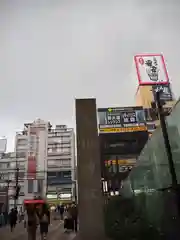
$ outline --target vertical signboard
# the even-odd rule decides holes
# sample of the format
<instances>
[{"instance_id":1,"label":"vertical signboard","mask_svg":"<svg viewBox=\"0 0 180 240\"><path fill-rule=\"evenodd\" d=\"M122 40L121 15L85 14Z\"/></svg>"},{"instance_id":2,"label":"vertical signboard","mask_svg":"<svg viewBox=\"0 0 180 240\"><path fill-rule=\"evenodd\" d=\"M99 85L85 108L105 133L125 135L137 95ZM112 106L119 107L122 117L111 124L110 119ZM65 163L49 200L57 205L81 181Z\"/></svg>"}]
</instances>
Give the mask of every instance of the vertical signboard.
<instances>
[{"instance_id":1,"label":"vertical signboard","mask_svg":"<svg viewBox=\"0 0 180 240\"><path fill-rule=\"evenodd\" d=\"M28 160L27 175L27 179L36 179L36 160L35 156L28 156Z\"/></svg>"},{"instance_id":2,"label":"vertical signboard","mask_svg":"<svg viewBox=\"0 0 180 240\"><path fill-rule=\"evenodd\" d=\"M169 83L169 79L165 63L164 58L162 54L145 54L141 55L137 55L134 57L139 85L148 85L163 84L167 84Z\"/></svg>"},{"instance_id":3,"label":"vertical signboard","mask_svg":"<svg viewBox=\"0 0 180 240\"><path fill-rule=\"evenodd\" d=\"M172 93L170 87L170 85L153 85L152 88L154 99L155 102L156 100L156 93L159 92L160 92L160 100L167 101L172 101L173 99Z\"/></svg>"}]
</instances>

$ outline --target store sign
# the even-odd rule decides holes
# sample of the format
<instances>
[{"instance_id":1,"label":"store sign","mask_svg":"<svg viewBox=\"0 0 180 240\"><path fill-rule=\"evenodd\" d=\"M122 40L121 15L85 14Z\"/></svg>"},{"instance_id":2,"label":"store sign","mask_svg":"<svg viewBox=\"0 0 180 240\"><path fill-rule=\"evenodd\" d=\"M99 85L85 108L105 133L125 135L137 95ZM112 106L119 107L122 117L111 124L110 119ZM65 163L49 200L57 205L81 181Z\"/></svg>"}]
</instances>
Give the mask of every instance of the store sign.
<instances>
[{"instance_id":1,"label":"store sign","mask_svg":"<svg viewBox=\"0 0 180 240\"><path fill-rule=\"evenodd\" d=\"M105 165L107 166L114 165L134 165L136 163L136 159L119 159L117 160L109 160L105 161Z\"/></svg>"},{"instance_id":2,"label":"store sign","mask_svg":"<svg viewBox=\"0 0 180 240\"><path fill-rule=\"evenodd\" d=\"M169 79L165 63L164 58L162 54L148 54L144 55L137 55L134 57L136 68L138 80L140 85L148 85L163 84L167 84L169 83Z\"/></svg>"},{"instance_id":3,"label":"store sign","mask_svg":"<svg viewBox=\"0 0 180 240\"><path fill-rule=\"evenodd\" d=\"M36 160L35 156L29 156L28 159L28 163L27 174L27 178L30 179L36 179Z\"/></svg>"},{"instance_id":4,"label":"store sign","mask_svg":"<svg viewBox=\"0 0 180 240\"><path fill-rule=\"evenodd\" d=\"M159 92L160 100L168 101L172 101L173 99L171 90L169 85L161 85L157 86L155 84L152 88L154 97L154 101L156 101L156 96L157 92Z\"/></svg>"},{"instance_id":5,"label":"store sign","mask_svg":"<svg viewBox=\"0 0 180 240\"><path fill-rule=\"evenodd\" d=\"M98 109L99 130L100 132L104 133L129 132L142 131L146 131L145 115L142 107L126 107L124 108L112 108Z\"/></svg>"},{"instance_id":6,"label":"store sign","mask_svg":"<svg viewBox=\"0 0 180 240\"><path fill-rule=\"evenodd\" d=\"M120 128L100 128L100 132L103 133L120 133L131 132L146 131L147 131L147 127L145 126L139 126L141 127L136 126L138 127L134 127Z\"/></svg>"}]
</instances>

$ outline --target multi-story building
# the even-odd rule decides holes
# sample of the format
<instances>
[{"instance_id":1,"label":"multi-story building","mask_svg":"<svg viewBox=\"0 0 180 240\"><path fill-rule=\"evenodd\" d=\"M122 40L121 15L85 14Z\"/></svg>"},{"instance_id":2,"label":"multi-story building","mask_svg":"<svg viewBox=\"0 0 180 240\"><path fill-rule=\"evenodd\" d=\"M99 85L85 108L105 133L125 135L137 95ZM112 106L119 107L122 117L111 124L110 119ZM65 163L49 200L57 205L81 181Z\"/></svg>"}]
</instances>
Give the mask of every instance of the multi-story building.
<instances>
[{"instance_id":1,"label":"multi-story building","mask_svg":"<svg viewBox=\"0 0 180 240\"><path fill-rule=\"evenodd\" d=\"M99 125L99 134L101 157L101 164L103 184L103 188L106 184L106 189L102 189L106 192L113 194L118 193L118 195L123 181L128 177L129 173L136 163L136 160L148 139L148 135L143 108L137 106L135 107L128 107L110 108L98 109Z\"/></svg>"},{"instance_id":2,"label":"multi-story building","mask_svg":"<svg viewBox=\"0 0 180 240\"><path fill-rule=\"evenodd\" d=\"M76 194L75 170L75 139L74 130L71 128L69 128L65 125L58 125L54 128L51 128L48 133L48 142L47 165L48 170L47 173L47 197L52 200L59 199L63 201L72 199L75 200Z\"/></svg>"},{"instance_id":3,"label":"multi-story building","mask_svg":"<svg viewBox=\"0 0 180 240\"><path fill-rule=\"evenodd\" d=\"M14 197L14 191L16 183L16 172L17 166L19 169L19 179L20 191L19 198L16 202L17 207L19 208L22 206L24 198L24 183L25 163L25 158L20 156L16 156L16 153L12 152L13 153L5 153L1 154L0 159L0 207L1 209L3 205L8 206L9 210L10 209L14 206L14 200L13 195Z\"/></svg>"},{"instance_id":4,"label":"multi-story building","mask_svg":"<svg viewBox=\"0 0 180 240\"><path fill-rule=\"evenodd\" d=\"M24 131L16 133L16 142L15 146L17 156L23 156L25 160L25 169L24 192L26 198L32 198L36 195L53 199L59 199L63 200L72 199L74 196L75 191L74 190L75 185L74 180L74 164L75 158L74 133L73 129L69 129L64 125L58 125L53 129L50 123L39 119L31 123L24 124Z\"/></svg>"}]
</instances>

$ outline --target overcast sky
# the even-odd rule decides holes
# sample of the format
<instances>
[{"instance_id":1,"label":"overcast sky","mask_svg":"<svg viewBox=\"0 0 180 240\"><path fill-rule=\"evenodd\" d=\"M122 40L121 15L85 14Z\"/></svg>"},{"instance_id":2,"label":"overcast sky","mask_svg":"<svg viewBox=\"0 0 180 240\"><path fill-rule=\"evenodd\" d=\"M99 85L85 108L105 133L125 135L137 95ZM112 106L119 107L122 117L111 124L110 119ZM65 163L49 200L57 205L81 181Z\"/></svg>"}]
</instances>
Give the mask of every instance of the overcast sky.
<instances>
[{"instance_id":1,"label":"overcast sky","mask_svg":"<svg viewBox=\"0 0 180 240\"><path fill-rule=\"evenodd\" d=\"M179 26L180 10L180 1L176 0L128 0L124 1L114 0L0 0L0 78L1 82L0 101L0 136L7 136L9 140L8 149L12 150L13 137L16 130L22 129L24 122L31 121L38 117L56 123L74 126L74 98L96 97L98 107L134 105L134 95L136 91L137 83L132 74L133 56L138 53L163 53L165 57L169 74L175 95L180 96L180 51L179 42L180 30Z\"/></svg>"}]
</instances>

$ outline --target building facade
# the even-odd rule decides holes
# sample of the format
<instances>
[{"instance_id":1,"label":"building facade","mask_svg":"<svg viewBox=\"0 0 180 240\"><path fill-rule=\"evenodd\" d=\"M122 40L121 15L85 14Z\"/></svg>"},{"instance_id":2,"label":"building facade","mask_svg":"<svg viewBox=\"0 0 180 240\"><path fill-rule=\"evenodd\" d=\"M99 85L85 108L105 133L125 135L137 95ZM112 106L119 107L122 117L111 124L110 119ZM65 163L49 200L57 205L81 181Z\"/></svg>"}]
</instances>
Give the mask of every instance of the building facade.
<instances>
[{"instance_id":1,"label":"building facade","mask_svg":"<svg viewBox=\"0 0 180 240\"><path fill-rule=\"evenodd\" d=\"M98 109L99 125L99 138L100 142L101 162L102 175L103 183L103 190L108 193L112 194L119 193L122 183L127 177L129 173L136 163L136 160L148 139L148 134L145 119L144 111L142 107L135 106L137 107L124 107L114 108Z\"/></svg>"},{"instance_id":2,"label":"building facade","mask_svg":"<svg viewBox=\"0 0 180 240\"><path fill-rule=\"evenodd\" d=\"M15 206L14 205L14 200L13 195L14 197L14 191L16 183L16 172L17 166L19 169L19 177L20 193L19 198L16 202L18 209L22 206L25 196L24 190L25 183L24 185L25 167L25 158L19 155L16 156L16 153L12 152L13 153L5 153L1 154L0 159L0 208L2 211L3 206L8 207L8 209L10 209Z\"/></svg>"},{"instance_id":3,"label":"building facade","mask_svg":"<svg viewBox=\"0 0 180 240\"><path fill-rule=\"evenodd\" d=\"M47 197L48 198L57 199L65 197L73 198L74 194L74 163L75 159L74 140L74 133L73 129L69 129L64 125L60 125L52 128L51 124L40 119L39 119L31 123L24 124L24 129L16 134L16 140L15 147L16 155L24 158L25 165L24 188L24 192L26 199L31 198L35 196ZM62 194L67 193L64 195Z\"/></svg>"},{"instance_id":4,"label":"building facade","mask_svg":"<svg viewBox=\"0 0 180 240\"><path fill-rule=\"evenodd\" d=\"M58 125L54 128L51 128L48 133L48 137L47 160L47 169L48 167L47 176L47 196L50 202L56 200L54 199L59 199L63 201L75 200L76 193L75 170L75 139L74 130L71 128L69 128L65 125Z\"/></svg>"}]
</instances>

